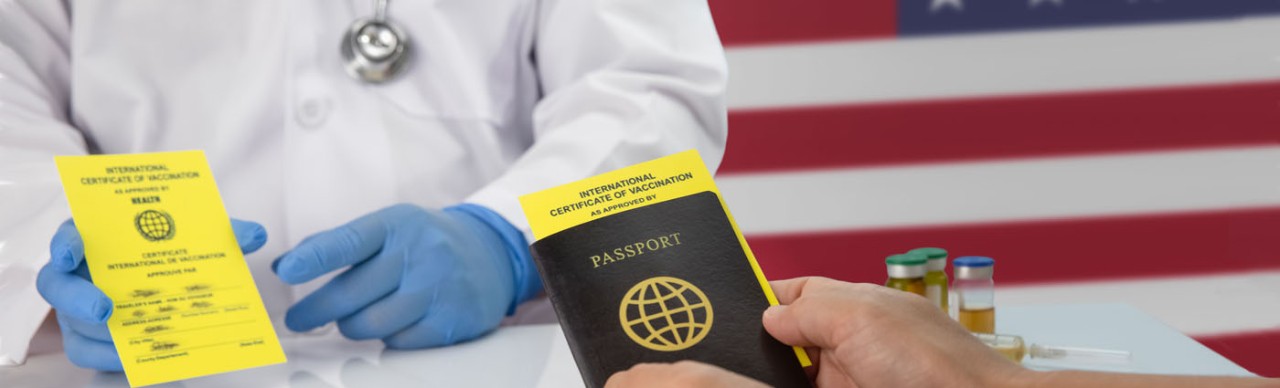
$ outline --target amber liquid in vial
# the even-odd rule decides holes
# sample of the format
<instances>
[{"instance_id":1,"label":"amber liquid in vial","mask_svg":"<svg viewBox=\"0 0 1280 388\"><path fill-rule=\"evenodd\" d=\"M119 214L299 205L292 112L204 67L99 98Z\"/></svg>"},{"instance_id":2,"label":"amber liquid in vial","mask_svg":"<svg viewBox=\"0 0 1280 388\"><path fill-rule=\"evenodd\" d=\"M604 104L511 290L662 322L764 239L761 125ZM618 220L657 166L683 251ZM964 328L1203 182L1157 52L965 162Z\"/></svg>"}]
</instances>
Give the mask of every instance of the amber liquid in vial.
<instances>
[{"instance_id":1,"label":"amber liquid in vial","mask_svg":"<svg viewBox=\"0 0 1280 388\"><path fill-rule=\"evenodd\" d=\"M1009 335L1001 335L977 333L974 336L980 340L998 353L1016 363L1020 363L1027 354L1028 349L1021 337Z\"/></svg>"},{"instance_id":2,"label":"amber liquid in vial","mask_svg":"<svg viewBox=\"0 0 1280 388\"><path fill-rule=\"evenodd\" d=\"M958 321L971 332L978 333L986 333L990 334L994 333L995 321L995 317L994 308L978 309L962 309L959 310Z\"/></svg>"},{"instance_id":3,"label":"amber liquid in vial","mask_svg":"<svg viewBox=\"0 0 1280 388\"><path fill-rule=\"evenodd\" d=\"M948 280L946 274L941 271L931 271L926 274L924 279L925 287L925 295L932 302L944 311L949 311L948 291Z\"/></svg>"},{"instance_id":4,"label":"amber liquid in vial","mask_svg":"<svg viewBox=\"0 0 1280 388\"><path fill-rule=\"evenodd\" d=\"M886 283L886 287L887 287L924 296L926 295L926 288L923 279L919 278L890 278Z\"/></svg>"},{"instance_id":5,"label":"amber liquid in vial","mask_svg":"<svg viewBox=\"0 0 1280 388\"><path fill-rule=\"evenodd\" d=\"M1025 347L1020 344L1016 345L1004 346L1003 344L998 346L992 346L991 348L1005 357L1016 363L1021 363L1023 358L1025 355Z\"/></svg>"}]
</instances>

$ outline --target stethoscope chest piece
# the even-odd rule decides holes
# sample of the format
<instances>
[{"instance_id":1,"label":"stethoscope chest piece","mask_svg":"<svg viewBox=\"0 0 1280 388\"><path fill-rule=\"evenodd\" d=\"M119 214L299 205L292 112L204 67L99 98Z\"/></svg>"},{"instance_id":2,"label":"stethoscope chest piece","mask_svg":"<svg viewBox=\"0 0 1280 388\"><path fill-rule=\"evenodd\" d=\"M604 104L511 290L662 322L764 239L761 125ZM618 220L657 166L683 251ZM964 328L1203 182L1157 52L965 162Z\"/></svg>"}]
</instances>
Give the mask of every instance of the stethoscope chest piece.
<instances>
[{"instance_id":1,"label":"stethoscope chest piece","mask_svg":"<svg viewBox=\"0 0 1280 388\"><path fill-rule=\"evenodd\" d=\"M403 72L409 62L410 54L408 35L397 26L387 21L385 11L386 1L379 1L377 17L370 19L360 19L353 23L344 35L340 47L347 73L358 80L371 83L382 83L393 79Z\"/></svg>"}]
</instances>

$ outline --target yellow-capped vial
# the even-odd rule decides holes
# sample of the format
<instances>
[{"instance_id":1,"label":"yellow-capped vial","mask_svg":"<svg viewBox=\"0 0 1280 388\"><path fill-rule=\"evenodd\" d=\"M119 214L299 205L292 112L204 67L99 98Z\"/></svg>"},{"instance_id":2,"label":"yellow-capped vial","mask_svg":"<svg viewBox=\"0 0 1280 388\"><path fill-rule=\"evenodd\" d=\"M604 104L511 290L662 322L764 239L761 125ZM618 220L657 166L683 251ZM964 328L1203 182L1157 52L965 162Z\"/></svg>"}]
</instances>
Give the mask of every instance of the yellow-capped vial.
<instances>
[{"instance_id":1,"label":"yellow-capped vial","mask_svg":"<svg viewBox=\"0 0 1280 388\"><path fill-rule=\"evenodd\" d=\"M886 282L886 287L892 288L925 296L925 285L924 281L926 257L919 254L895 254L887 257L885 261L887 266L888 278Z\"/></svg>"},{"instance_id":2,"label":"yellow-capped vial","mask_svg":"<svg viewBox=\"0 0 1280 388\"><path fill-rule=\"evenodd\" d=\"M944 249L931 247L912 249L908 254L921 254L925 256L927 260L926 265L926 273L924 277L925 287L926 291L925 294L928 299L944 311L948 311L948 286L949 280L945 271L947 264L947 260L948 252Z\"/></svg>"}]
</instances>

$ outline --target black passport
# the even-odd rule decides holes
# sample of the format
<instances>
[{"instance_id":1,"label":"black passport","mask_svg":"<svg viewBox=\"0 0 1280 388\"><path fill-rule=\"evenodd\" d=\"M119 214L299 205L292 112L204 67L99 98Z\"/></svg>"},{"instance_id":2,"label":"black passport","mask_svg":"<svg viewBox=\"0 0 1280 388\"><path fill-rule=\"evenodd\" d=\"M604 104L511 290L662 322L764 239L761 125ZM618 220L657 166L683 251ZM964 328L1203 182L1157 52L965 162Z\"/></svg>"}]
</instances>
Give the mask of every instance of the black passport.
<instances>
[{"instance_id":1,"label":"black passport","mask_svg":"<svg viewBox=\"0 0 1280 388\"><path fill-rule=\"evenodd\" d=\"M761 315L769 305L761 278L755 272L717 193L706 191L616 213L565 229L536 241L531 248L548 295L555 308L575 360L588 387L601 387L611 375L639 363L694 360L712 364L778 387L810 387L794 349L773 339L761 325Z\"/></svg>"}]
</instances>

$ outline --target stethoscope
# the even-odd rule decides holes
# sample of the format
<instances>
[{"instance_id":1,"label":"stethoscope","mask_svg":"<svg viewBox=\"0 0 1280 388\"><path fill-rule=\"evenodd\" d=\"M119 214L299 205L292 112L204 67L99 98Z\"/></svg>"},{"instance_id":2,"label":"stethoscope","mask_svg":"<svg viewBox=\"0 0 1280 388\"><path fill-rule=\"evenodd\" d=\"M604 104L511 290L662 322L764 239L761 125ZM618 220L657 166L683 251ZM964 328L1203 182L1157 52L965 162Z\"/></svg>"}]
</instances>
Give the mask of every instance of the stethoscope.
<instances>
[{"instance_id":1,"label":"stethoscope","mask_svg":"<svg viewBox=\"0 0 1280 388\"><path fill-rule=\"evenodd\" d=\"M342 40L340 49L347 73L357 80L369 83L382 83L393 79L403 72L410 59L410 49L408 36L401 28L387 20L388 0L376 0L374 17L358 19L349 27Z\"/></svg>"}]
</instances>

